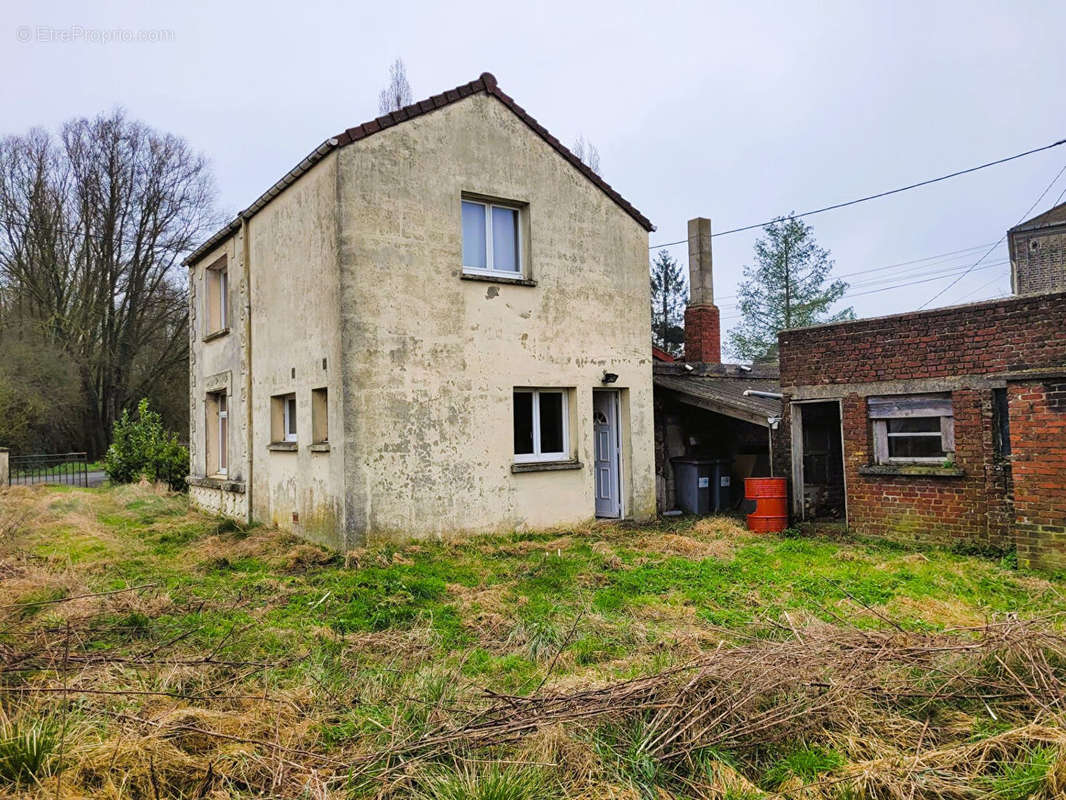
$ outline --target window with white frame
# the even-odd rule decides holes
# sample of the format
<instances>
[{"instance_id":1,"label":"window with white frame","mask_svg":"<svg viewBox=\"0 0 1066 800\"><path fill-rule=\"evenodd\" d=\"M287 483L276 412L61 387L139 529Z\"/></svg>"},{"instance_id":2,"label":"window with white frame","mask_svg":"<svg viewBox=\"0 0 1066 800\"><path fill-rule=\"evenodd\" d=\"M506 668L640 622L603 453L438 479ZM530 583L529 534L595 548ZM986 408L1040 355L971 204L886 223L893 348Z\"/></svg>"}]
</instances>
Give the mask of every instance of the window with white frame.
<instances>
[{"instance_id":1,"label":"window with white frame","mask_svg":"<svg viewBox=\"0 0 1066 800\"><path fill-rule=\"evenodd\" d=\"M294 393L284 398L283 413L283 440L287 442L296 442L297 440L296 398Z\"/></svg>"},{"instance_id":2,"label":"window with white frame","mask_svg":"<svg viewBox=\"0 0 1066 800\"><path fill-rule=\"evenodd\" d=\"M275 444L297 442L296 397L295 393L271 396L271 442Z\"/></svg>"},{"instance_id":3,"label":"window with white frame","mask_svg":"<svg viewBox=\"0 0 1066 800\"><path fill-rule=\"evenodd\" d=\"M209 393L207 397L207 410L208 418L207 433L208 439L206 448L208 460L208 470L210 474L224 475L228 474L228 397L224 391Z\"/></svg>"},{"instance_id":4,"label":"window with white frame","mask_svg":"<svg viewBox=\"0 0 1066 800\"><path fill-rule=\"evenodd\" d=\"M463 198L462 203L462 263L464 272L479 274L514 276L522 274L521 210L515 206Z\"/></svg>"},{"instance_id":5,"label":"window with white frame","mask_svg":"<svg viewBox=\"0 0 1066 800\"><path fill-rule=\"evenodd\" d=\"M513 394L514 432L514 457L516 462L560 461L570 459L568 391L560 389L516 389Z\"/></svg>"},{"instance_id":6,"label":"window with white frame","mask_svg":"<svg viewBox=\"0 0 1066 800\"><path fill-rule=\"evenodd\" d=\"M873 430L875 463L880 464L907 463L936 463L954 459L955 452L953 407L950 394L924 394L875 397L868 398L868 410Z\"/></svg>"}]
</instances>

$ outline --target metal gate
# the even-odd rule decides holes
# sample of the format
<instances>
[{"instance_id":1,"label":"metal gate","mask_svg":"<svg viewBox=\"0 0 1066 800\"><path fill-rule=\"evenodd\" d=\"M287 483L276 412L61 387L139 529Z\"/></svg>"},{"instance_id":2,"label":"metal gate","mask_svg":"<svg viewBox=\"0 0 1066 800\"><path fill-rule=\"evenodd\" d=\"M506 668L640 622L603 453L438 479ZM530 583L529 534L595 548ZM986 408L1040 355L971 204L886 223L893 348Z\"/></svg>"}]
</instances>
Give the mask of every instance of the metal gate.
<instances>
[{"instance_id":1,"label":"metal gate","mask_svg":"<svg viewBox=\"0 0 1066 800\"><path fill-rule=\"evenodd\" d=\"M39 454L9 457L8 485L29 485L45 483L88 487L88 459L85 451L59 454Z\"/></svg>"}]
</instances>

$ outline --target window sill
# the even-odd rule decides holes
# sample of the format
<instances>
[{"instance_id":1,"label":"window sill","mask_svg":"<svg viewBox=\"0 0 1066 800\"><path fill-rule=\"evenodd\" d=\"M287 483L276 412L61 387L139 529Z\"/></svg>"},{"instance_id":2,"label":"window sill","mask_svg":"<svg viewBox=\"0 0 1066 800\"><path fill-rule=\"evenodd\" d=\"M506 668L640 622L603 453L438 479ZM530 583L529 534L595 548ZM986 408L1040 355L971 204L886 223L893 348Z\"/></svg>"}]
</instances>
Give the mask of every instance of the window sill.
<instances>
[{"instance_id":1,"label":"window sill","mask_svg":"<svg viewBox=\"0 0 1066 800\"><path fill-rule=\"evenodd\" d=\"M314 443L309 446L310 452L321 453L330 452L331 448L330 444L327 442L320 442L318 443Z\"/></svg>"},{"instance_id":2,"label":"window sill","mask_svg":"<svg viewBox=\"0 0 1066 800\"><path fill-rule=\"evenodd\" d=\"M209 488L241 494L244 494L246 489L244 481L231 480L222 476L190 476L185 479L190 486L205 488Z\"/></svg>"},{"instance_id":3,"label":"window sill","mask_svg":"<svg viewBox=\"0 0 1066 800\"><path fill-rule=\"evenodd\" d=\"M930 464L904 464L867 465L860 466L858 470L860 475L875 476L879 475L896 476L927 477L940 477L949 478L962 477L966 475L965 470L957 467L948 467Z\"/></svg>"},{"instance_id":4,"label":"window sill","mask_svg":"<svg viewBox=\"0 0 1066 800\"><path fill-rule=\"evenodd\" d=\"M298 449L298 442L273 442L268 445L268 450L282 452L296 452Z\"/></svg>"},{"instance_id":5,"label":"window sill","mask_svg":"<svg viewBox=\"0 0 1066 800\"><path fill-rule=\"evenodd\" d=\"M230 330L229 327L226 327L210 333L203 337L203 342L208 342L222 337L229 334Z\"/></svg>"},{"instance_id":6,"label":"window sill","mask_svg":"<svg viewBox=\"0 0 1066 800\"><path fill-rule=\"evenodd\" d=\"M538 286L535 280L520 277L512 277L505 274L495 275L463 272L460 276L461 280L507 284L534 287Z\"/></svg>"},{"instance_id":7,"label":"window sill","mask_svg":"<svg viewBox=\"0 0 1066 800\"><path fill-rule=\"evenodd\" d=\"M583 464L577 460L568 460L564 461L526 462L520 462L512 463L511 468L511 473L520 473L544 471L577 470L582 468Z\"/></svg>"}]
</instances>

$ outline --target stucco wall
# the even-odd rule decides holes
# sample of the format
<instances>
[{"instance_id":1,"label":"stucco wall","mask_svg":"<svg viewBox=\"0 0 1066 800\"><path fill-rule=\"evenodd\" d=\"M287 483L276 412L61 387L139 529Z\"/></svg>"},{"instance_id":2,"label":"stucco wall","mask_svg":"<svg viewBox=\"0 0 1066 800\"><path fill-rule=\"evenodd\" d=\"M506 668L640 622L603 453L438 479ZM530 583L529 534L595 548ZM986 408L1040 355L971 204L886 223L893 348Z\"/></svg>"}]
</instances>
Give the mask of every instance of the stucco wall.
<instances>
[{"instance_id":1,"label":"stucco wall","mask_svg":"<svg viewBox=\"0 0 1066 800\"><path fill-rule=\"evenodd\" d=\"M242 238L238 235L226 241L191 267L189 273L190 331L190 428L189 432L190 474L202 479L208 472L205 439L207 420L206 392L224 390L229 398L228 481L240 484L248 479L248 451L245 444L248 437L248 395L245 377L247 366L247 310L248 286L243 274ZM212 336L205 321L206 270L225 257L229 284L228 303L228 332ZM204 508L248 520L248 510L243 495L225 502L208 502ZM199 494L193 494L193 501L198 502Z\"/></svg>"},{"instance_id":2,"label":"stucco wall","mask_svg":"<svg viewBox=\"0 0 1066 800\"><path fill-rule=\"evenodd\" d=\"M479 94L349 146L339 152L341 302L346 408L346 526L350 542L368 535L429 535L577 522L594 516L592 396L605 370L619 374L615 388L624 389L624 500L626 516L647 517L655 511L647 232L495 99ZM460 201L464 191L528 204L530 272L536 287L461 280ZM512 390L516 386L573 387L576 424L570 435L581 470L513 474Z\"/></svg>"},{"instance_id":3,"label":"stucco wall","mask_svg":"<svg viewBox=\"0 0 1066 800\"><path fill-rule=\"evenodd\" d=\"M337 249L336 156L328 156L248 222L252 304L251 345L253 438L252 443L252 513L256 520L274 524L338 548L348 545L342 534L343 474L342 385L337 376L341 368ZM271 397L295 392L297 403L297 441L295 450L271 450ZM325 452L311 451L311 391L327 387L330 436L330 449Z\"/></svg>"}]
</instances>

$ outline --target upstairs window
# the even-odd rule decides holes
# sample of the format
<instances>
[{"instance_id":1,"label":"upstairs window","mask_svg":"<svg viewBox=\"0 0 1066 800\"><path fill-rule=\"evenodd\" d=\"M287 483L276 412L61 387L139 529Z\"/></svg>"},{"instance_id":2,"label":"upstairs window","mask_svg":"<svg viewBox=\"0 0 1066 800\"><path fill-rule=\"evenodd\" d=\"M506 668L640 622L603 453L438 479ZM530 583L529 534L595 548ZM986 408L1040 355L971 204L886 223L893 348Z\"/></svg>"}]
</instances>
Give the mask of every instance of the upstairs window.
<instances>
[{"instance_id":1,"label":"upstairs window","mask_svg":"<svg viewBox=\"0 0 1066 800\"><path fill-rule=\"evenodd\" d=\"M514 453L516 462L560 461L569 459L569 417L567 391L558 389L515 389L513 394L514 416Z\"/></svg>"},{"instance_id":2,"label":"upstairs window","mask_svg":"<svg viewBox=\"0 0 1066 800\"><path fill-rule=\"evenodd\" d=\"M517 207L464 199L462 203L462 256L464 272L477 274L520 275L522 271L522 253L520 223L520 211Z\"/></svg>"},{"instance_id":3,"label":"upstairs window","mask_svg":"<svg viewBox=\"0 0 1066 800\"><path fill-rule=\"evenodd\" d=\"M226 259L224 257L207 268L205 275L205 297L206 303L205 316L206 326L205 335L222 332L228 329L228 276Z\"/></svg>"},{"instance_id":4,"label":"upstairs window","mask_svg":"<svg viewBox=\"0 0 1066 800\"><path fill-rule=\"evenodd\" d=\"M873 429L875 462L879 464L908 463L936 463L954 459L954 422L952 402L949 394L931 394L876 397L868 398L868 407Z\"/></svg>"}]
</instances>

